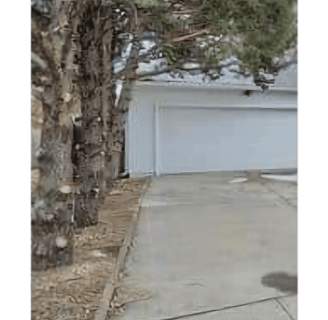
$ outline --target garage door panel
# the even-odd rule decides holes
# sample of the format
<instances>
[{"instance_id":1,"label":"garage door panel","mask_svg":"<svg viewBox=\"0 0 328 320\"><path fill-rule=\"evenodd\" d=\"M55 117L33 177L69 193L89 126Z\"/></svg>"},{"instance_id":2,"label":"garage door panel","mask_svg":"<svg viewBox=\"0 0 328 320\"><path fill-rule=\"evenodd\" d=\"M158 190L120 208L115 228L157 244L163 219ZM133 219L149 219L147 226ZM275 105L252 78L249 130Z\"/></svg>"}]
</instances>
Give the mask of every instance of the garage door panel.
<instances>
[{"instance_id":1,"label":"garage door panel","mask_svg":"<svg viewBox=\"0 0 328 320\"><path fill-rule=\"evenodd\" d=\"M258 110L207 108L209 109L183 108L164 108L162 115L162 127L160 139L162 144L162 165L165 173L194 172L203 172L211 170L245 170L250 167L270 169L279 168L286 168L296 164L297 135L296 130L296 111L277 110Z\"/></svg>"}]
</instances>

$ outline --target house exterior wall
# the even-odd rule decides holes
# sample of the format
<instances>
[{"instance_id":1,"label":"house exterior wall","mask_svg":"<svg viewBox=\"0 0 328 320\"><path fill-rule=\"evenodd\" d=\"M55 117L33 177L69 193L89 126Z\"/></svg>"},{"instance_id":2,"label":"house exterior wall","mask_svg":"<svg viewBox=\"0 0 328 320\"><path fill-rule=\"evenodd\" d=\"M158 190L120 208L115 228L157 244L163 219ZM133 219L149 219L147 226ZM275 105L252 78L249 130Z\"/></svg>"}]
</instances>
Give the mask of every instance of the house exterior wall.
<instances>
[{"instance_id":1,"label":"house exterior wall","mask_svg":"<svg viewBox=\"0 0 328 320\"><path fill-rule=\"evenodd\" d=\"M176 173L185 172L228 171L254 169L297 169L297 91L292 88L276 88L263 93L259 87L233 86L180 85L164 83L136 83L129 106L129 112L127 125L126 168L132 175Z\"/></svg>"}]
</instances>

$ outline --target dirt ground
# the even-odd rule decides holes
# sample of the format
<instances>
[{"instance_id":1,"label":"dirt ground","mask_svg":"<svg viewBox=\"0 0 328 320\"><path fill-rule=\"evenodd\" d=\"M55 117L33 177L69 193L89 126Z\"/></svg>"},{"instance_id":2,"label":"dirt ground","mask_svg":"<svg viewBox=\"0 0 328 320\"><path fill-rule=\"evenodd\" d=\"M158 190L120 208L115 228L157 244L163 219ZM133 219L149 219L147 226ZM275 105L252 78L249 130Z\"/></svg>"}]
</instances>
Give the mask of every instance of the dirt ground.
<instances>
[{"instance_id":1,"label":"dirt ground","mask_svg":"<svg viewBox=\"0 0 328 320\"><path fill-rule=\"evenodd\" d=\"M112 191L99 201L98 216L98 225L87 227L83 233L72 238L73 262L70 266L61 265L44 271L32 272L32 319L38 320L45 319L61 319L101 319L107 312L108 316L121 314L124 310L124 303L134 298L138 293L123 287L116 288L118 284L120 272L124 265L124 260L129 247L133 244L133 225L138 217L139 211L139 202L140 194L145 185L145 181L127 179L118 181ZM108 310L102 310L105 306Z\"/></svg>"}]
</instances>

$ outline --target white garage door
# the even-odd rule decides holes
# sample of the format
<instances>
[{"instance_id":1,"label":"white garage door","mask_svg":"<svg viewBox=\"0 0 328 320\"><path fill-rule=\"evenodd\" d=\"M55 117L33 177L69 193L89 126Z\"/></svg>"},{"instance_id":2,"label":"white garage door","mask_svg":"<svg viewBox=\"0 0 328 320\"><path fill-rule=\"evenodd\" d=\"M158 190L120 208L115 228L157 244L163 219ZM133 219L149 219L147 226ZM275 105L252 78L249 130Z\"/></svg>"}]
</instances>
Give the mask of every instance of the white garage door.
<instances>
[{"instance_id":1,"label":"white garage door","mask_svg":"<svg viewBox=\"0 0 328 320\"><path fill-rule=\"evenodd\" d=\"M162 173L221 171L246 170L250 168L263 169L297 168L297 110L249 109L196 108L163 108L158 139L161 146L159 160Z\"/></svg>"}]
</instances>

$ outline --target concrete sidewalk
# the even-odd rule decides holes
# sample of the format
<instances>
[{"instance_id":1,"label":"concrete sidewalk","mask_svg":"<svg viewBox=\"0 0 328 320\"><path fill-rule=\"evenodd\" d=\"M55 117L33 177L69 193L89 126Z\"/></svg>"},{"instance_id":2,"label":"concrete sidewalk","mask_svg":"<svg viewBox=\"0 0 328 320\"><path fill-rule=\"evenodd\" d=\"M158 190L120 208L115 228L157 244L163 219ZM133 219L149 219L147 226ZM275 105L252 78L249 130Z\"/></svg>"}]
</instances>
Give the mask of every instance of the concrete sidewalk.
<instances>
[{"instance_id":1,"label":"concrete sidewalk","mask_svg":"<svg viewBox=\"0 0 328 320\"><path fill-rule=\"evenodd\" d=\"M297 291L297 183L268 180L266 182L228 183L234 178L208 174L187 175L167 176L152 182L146 196L143 201L139 224L138 246L129 255L126 267L125 285L151 292L149 299L126 304L124 315L115 319L135 320L188 318L201 319L296 319Z\"/></svg>"}]
</instances>

